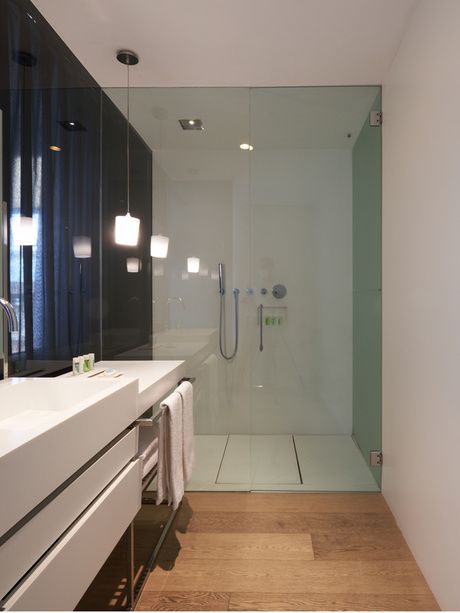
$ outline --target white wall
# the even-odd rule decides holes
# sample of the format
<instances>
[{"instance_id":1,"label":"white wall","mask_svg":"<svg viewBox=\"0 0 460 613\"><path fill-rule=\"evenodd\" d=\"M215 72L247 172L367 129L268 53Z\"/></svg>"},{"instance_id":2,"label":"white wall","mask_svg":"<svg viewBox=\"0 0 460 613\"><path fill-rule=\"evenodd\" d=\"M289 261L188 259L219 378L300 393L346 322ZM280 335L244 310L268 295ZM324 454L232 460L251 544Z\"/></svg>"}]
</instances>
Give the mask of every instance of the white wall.
<instances>
[{"instance_id":1,"label":"white wall","mask_svg":"<svg viewBox=\"0 0 460 613\"><path fill-rule=\"evenodd\" d=\"M253 371L251 405L253 430L260 433L348 434L352 431L352 160L351 149L271 149L256 151L252 157L251 178L253 283L256 290L266 286L269 290L278 282L287 286L287 296L278 302L270 293L263 298L257 292L254 302L287 307L286 322L280 327L265 327L265 348L263 353L258 352L257 327L252 328L251 358ZM269 314L279 314L268 309Z\"/></svg>"},{"instance_id":2,"label":"white wall","mask_svg":"<svg viewBox=\"0 0 460 613\"><path fill-rule=\"evenodd\" d=\"M171 239L163 276L154 277L155 330L176 329L185 337L192 329L218 328L219 305L216 281L209 276L220 261L226 264L228 290L235 286L240 288L240 343L237 357L230 365L218 356L220 398L218 408L199 403L196 413L196 426L199 433L290 433L339 434L352 432L352 149L299 149L258 149L251 154L250 182L248 156L238 149L232 161L227 150L200 151L192 150L156 152L154 220ZM282 325L264 327L264 351L260 353L256 312L259 303L286 306L288 311L266 311L267 315L282 315ZM183 277L187 255L198 255L209 274ZM260 294L261 287L271 289L276 282L286 284L288 294L278 302L269 292L265 297ZM228 309L229 349L233 344L233 310L230 293L227 297ZM181 167L209 169L184 178ZM182 297L183 305L166 305L167 297ZM254 295L248 296L245 290L254 287Z\"/></svg>"},{"instance_id":3,"label":"white wall","mask_svg":"<svg viewBox=\"0 0 460 613\"><path fill-rule=\"evenodd\" d=\"M456 0L420 0L383 88L384 129L383 222L383 447L384 451L383 492L417 560L442 608L460 610L460 495L458 450L460 439L460 147L460 2Z\"/></svg>"}]
</instances>

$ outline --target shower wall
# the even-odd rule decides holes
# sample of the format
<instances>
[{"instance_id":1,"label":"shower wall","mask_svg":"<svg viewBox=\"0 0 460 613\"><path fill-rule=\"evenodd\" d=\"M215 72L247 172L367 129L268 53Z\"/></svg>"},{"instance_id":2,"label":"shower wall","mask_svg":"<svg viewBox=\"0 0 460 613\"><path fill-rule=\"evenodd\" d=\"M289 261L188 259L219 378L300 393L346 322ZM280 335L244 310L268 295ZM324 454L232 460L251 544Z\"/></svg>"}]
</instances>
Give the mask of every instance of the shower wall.
<instances>
[{"instance_id":1,"label":"shower wall","mask_svg":"<svg viewBox=\"0 0 460 613\"><path fill-rule=\"evenodd\" d=\"M263 134L280 106L263 108L272 91L264 91L265 99L259 98L259 91L235 90L222 117L222 135L214 134L209 147L203 146L206 135L184 134L184 144L171 146L171 139L159 131L154 152L154 229L170 237L170 249L167 260L153 260L155 353L157 359L174 357L187 359L197 378L196 429L203 434L248 433L352 433L352 153L349 143L310 142L270 141ZM219 305L216 274L218 262L225 262L227 277L227 339L229 349L233 342L233 320L232 287L240 288L240 347L235 361L227 364L219 355L217 341ZM264 325L264 352L259 351L256 309L263 302L267 318L276 317L276 325ZM240 139L229 145L226 123L237 114L243 127ZM208 106L214 95L216 108L222 108L220 98L225 92L208 90L201 92ZM186 259L192 255L200 257L200 274L187 273ZM287 297L277 301L270 293L276 282L287 286ZM168 91L175 103L190 96L189 90ZM255 151L241 151L237 144L253 139ZM302 91L289 90L292 97L302 97ZM265 286L270 292L263 297L260 292ZM279 132L282 114L276 120ZM213 128L205 120L205 130ZM166 92L153 92L164 97Z\"/></svg>"},{"instance_id":2,"label":"shower wall","mask_svg":"<svg viewBox=\"0 0 460 613\"><path fill-rule=\"evenodd\" d=\"M265 344L263 353L257 350L257 329L253 327L251 349L252 367L251 394L253 431L259 433L351 433L352 405L351 363L352 343L352 242L351 155L348 149L272 149L254 151L252 158L251 189L251 204L253 219L252 253L254 285L257 293L262 286L271 289L277 282L286 285L287 296L277 301L270 293L254 300L268 306L285 306L285 310L267 308L266 313L283 316L282 325L264 326Z\"/></svg>"}]
</instances>

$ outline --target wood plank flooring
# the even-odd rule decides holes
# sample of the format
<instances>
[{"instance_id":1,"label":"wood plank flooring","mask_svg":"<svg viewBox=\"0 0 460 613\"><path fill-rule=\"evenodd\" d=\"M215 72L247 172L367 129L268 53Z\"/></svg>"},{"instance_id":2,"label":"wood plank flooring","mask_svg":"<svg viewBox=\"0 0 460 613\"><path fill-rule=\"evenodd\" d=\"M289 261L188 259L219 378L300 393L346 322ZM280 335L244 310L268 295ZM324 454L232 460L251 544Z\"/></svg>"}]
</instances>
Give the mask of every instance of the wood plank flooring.
<instances>
[{"instance_id":1,"label":"wood plank flooring","mask_svg":"<svg viewBox=\"0 0 460 613\"><path fill-rule=\"evenodd\" d=\"M382 496L374 493L320 494L196 492L187 494L137 606L137 610L268 610L440 610L395 522Z\"/></svg>"}]
</instances>

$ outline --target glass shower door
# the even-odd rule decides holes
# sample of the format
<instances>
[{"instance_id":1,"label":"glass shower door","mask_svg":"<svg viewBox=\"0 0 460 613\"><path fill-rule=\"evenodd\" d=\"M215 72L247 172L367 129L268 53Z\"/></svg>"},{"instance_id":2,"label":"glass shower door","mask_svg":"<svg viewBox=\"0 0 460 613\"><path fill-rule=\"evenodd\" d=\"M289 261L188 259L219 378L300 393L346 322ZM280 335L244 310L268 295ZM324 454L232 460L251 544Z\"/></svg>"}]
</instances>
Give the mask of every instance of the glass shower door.
<instances>
[{"instance_id":1,"label":"glass shower door","mask_svg":"<svg viewBox=\"0 0 460 613\"><path fill-rule=\"evenodd\" d=\"M363 382L359 364L369 358L359 353L360 327L370 325L375 332L380 317L371 304L357 301L354 282L356 268L370 255L356 250L355 225L359 196L354 186L359 168L354 171L361 154L355 150L379 89L375 87L312 88L252 88L250 96L250 201L252 228L251 257L253 276L251 286L253 290L251 349L251 490L298 490L302 491L377 490L378 486L367 465L367 433L363 433L363 420L380 421L379 389L374 388L373 402L362 406ZM374 173L367 178L376 193L380 193L380 167L375 157L367 160ZM363 196L364 216L370 215L369 209L379 210L379 202L371 203ZM379 354L379 346L366 332L368 350ZM379 377L379 365L374 362L368 365L375 379ZM372 250L380 252L380 244L372 240ZM379 285L378 274L372 281ZM375 141L379 129L371 135Z\"/></svg>"}]
</instances>

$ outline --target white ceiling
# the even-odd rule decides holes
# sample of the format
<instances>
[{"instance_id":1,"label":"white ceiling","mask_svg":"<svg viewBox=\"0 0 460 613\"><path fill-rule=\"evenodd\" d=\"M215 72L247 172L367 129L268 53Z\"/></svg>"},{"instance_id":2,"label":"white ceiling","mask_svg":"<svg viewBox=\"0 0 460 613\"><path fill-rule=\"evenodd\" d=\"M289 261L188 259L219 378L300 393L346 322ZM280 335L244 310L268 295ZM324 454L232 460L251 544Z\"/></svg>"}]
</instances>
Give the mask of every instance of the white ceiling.
<instances>
[{"instance_id":1,"label":"white ceiling","mask_svg":"<svg viewBox=\"0 0 460 613\"><path fill-rule=\"evenodd\" d=\"M132 49L140 55L141 63L131 71L133 86L258 86L378 84L382 82L395 54L411 12L418 0L33 0L36 6L98 82L103 86L112 87L125 85L125 72L114 58L116 50L122 48Z\"/></svg>"}]
</instances>

